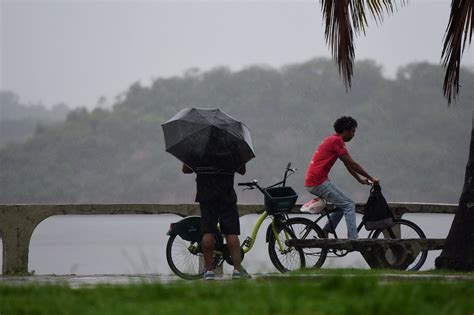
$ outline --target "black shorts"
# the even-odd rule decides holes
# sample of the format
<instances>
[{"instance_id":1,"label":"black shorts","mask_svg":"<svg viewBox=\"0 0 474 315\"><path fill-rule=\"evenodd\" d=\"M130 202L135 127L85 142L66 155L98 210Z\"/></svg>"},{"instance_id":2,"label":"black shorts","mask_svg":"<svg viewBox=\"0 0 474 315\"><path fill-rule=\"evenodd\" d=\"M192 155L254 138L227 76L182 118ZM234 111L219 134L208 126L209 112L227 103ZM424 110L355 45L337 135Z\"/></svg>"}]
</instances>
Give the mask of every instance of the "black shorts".
<instances>
[{"instance_id":1,"label":"black shorts","mask_svg":"<svg viewBox=\"0 0 474 315\"><path fill-rule=\"evenodd\" d=\"M217 223L221 224L220 225L220 230L222 234L227 235L235 234L236 235L240 235L240 227L239 218L236 202L211 201L207 201L199 203L201 212L201 228L203 234L210 233L217 233Z\"/></svg>"}]
</instances>

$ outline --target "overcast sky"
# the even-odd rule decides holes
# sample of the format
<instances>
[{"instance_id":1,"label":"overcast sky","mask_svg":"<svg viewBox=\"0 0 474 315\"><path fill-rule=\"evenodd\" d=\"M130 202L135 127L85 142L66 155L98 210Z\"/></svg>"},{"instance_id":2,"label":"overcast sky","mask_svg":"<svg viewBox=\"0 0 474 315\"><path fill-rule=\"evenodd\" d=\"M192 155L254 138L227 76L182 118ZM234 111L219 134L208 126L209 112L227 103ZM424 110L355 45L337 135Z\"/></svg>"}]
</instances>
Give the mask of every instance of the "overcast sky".
<instances>
[{"instance_id":1,"label":"overcast sky","mask_svg":"<svg viewBox=\"0 0 474 315\"><path fill-rule=\"evenodd\" d=\"M195 67L205 71L217 66L228 66L235 71L253 64L264 64L276 67L290 63L303 62L315 57L331 57L325 42L319 1L264 1L224 1L168 1L134 0L123 1L69 0L44 1L0 0L0 89L12 90L19 94L23 102L42 102L47 105L64 102L71 107L82 106L93 107L101 95L107 97L110 102L137 80L148 86L153 78L180 75L187 69ZM439 62L444 32L448 21L450 0L411 0L408 6L402 7L379 27L373 22L365 37L356 40L356 56L358 60L368 58L375 59L384 69L386 75L393 76L397 67L415 61ZM464 53L463 65L474 65L473 48Z\"/></svg>"}]
</instances>

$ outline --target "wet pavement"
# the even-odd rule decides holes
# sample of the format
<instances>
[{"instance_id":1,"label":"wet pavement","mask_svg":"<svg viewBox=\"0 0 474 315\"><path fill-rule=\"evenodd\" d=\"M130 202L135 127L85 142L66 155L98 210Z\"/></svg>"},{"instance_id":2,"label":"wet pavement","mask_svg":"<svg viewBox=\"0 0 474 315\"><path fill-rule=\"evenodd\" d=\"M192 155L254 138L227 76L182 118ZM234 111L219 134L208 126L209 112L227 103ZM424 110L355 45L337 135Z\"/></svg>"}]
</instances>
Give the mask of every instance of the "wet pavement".
<instances>
[{"instance_id":1,"label":"wet pavement","mask_svg":"<svg viewBox=\"0 0 474 315\"><path fill-rule=\"evenodd\" d=\"M180 280L180 278L176 276L170 275L146 274L142 275L117 275L44 275L22 276L0 276L0 284L14 284L18 285L29 284L44 284L67 285L74 288L85 286L95 286L100 284L123 285L131 284L152 283L158 282L161 283L168 283Z\"/></svg>"},{"instance_id":2,"label":"wet pavement","mask_svg":"<svg viewBox=\"0 0 474 315\"><path fill-rule=\"evenodd\" d=\"M200 280L184 280L174 275L152 274L145 274L123 275L111 274L113 275L42 275L20 276L0 275L0 285L22 285L41 284L66 285L73 288L84 287L92 287L103 284L112 285L123 285L149 283L170 283L179 281L192 282ZM227 281L232 280L231 274L218 275L217 273L215 280L218 281ZM257 274L259 275L252 275L253 279L261 277L265 277L265 275ZM267 274L278 277L279 274Z\"/></svg>"},{"instance_id":3,"label":"wet pavement","mask_svg":"<svg viewBox=\"0 0 474 315\"><path fill-rule=\"evenodd\" d=\"M119 275L114 274L112 275L43 275L21 276L0 276L0 284L13 285L49 284L60 285L65 285L73 288L86 287L92 287L103 284L112 285L121 285L151 283L170 283L178 281L186 281L174 275L151 274ZM371 275L379 278L380 281L474 281L474 274L401 274L384 273ZM288 274L271 273L267 274L253 274L251 279L272 280L277 279L284 280L289 277L316 281L324 278L336 276L330 274ZM224 281L231 280L231 275L224 275L220 277L216 277L216 281ZM338 276L351 277L365 276L360 274L343 274Z\"/></svg>"}]
</instances>

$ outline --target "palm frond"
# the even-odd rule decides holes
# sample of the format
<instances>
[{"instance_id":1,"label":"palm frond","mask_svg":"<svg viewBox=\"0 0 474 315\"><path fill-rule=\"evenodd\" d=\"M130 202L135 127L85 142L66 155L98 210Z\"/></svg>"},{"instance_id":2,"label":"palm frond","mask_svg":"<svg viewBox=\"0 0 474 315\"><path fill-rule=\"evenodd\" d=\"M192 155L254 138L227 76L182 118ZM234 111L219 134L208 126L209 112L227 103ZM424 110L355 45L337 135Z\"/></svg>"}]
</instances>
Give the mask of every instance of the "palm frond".
<instances>
[{"instance_id":1,"label":"palm frond","mask_svg":"<svg viewBox=\"0 0 474 315\"><path fill-rule=\"evenodd\" d=\"M338 63L339 72L342 76L346 87L350 87L353 70L354 57L355 57L354 49L353 28L350 21L348 6L349 2L348 0L321 0L321 4L323 13L323 17L325 21L325 35L326 41L330 46L333 58Z\"/></svg>"},{"instance_id":2,"label":"palm frond","mask_svg":"<svg viewBox=\"0 0 474 315\"><path fill-rule=\"evenodd\" d=\"M350 0L349 4L355 31L358 33L363 32L365 35L365 29L368 25L366 17L366 12L368 11L377 24L380 24L383 20L385 14L392 14L396 5L396 1L386 0ZM408 1L406 0L399 1L403 5Z\"/></svg>"},{"instance_id":3,"label":"palm frond","mask_svg":"<svg viewBox=\"0 0 474 315\"><path fill-rule=\"evenodd\" d=\"M365 30L368 25L367 16L370 15L378 24L382 22L385 13L389 14L393 13L396 2L395 0L321 0L321 6L325 23L325 38L330 47L333 58L338 63L339 72L342 76L347 89L351 86L351 81L353 73L353 66L355 58L354 41L354 31L357 35L361 33L365 34ZM398 0L403 6L409 0Z\"/></svg>"},{"instance_id":4,"label":"palm frond","mask_svg":"<svg viewBox=\"0 0 474 315\"><path fill-rule=\"evenodd\" d=\"M465 48L467 39L469 36L469 44L471 43L474 24L474 0L452 0L451 7L451 11L448 25L445 33L442 54L441 56L443 65L446 69L446 72L443 85L443 92L448 101L449 106L453 100L455 100L459 92L459 82L461 58Z\"/></svg>"}]
</instances>

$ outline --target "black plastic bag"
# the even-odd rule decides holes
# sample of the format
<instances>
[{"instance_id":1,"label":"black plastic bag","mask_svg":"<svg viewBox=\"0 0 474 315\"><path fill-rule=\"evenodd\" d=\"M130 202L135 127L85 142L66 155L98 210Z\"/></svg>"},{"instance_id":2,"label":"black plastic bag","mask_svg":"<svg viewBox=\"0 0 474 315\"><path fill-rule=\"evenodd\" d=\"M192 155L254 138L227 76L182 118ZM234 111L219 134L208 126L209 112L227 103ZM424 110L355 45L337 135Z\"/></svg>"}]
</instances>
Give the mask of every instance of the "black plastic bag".
<instances>
[{"instance_id":1,"label":"black plastic bag","mask_svg":"<svg viewBox=\"0 0 474 315\"><path fill-rule=\"evenodd\" d=\"M369 198L366 205L366 211L363 219L365 223L365 228L368 230L373 230L391 228L394 224L393 219L393 215L383 195L382 194L380 185L374 184L371 189Z\"/></svg>"}]
</instances>

